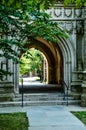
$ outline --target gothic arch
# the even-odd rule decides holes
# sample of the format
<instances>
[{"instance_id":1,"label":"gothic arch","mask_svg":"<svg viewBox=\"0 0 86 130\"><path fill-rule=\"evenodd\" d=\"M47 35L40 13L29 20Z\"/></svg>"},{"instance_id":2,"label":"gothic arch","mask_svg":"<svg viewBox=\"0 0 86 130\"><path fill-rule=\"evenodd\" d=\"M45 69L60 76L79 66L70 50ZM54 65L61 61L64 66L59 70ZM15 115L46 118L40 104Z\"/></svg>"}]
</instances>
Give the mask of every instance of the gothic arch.
<instances>
[{"instance_id":1,"label":"gothic arch","mask_svg":"<svg viewBox=\"0 0 86 130\"><path fill-rule=\"evenodd\" d=\"M73 77L73 71L75 70L76 66L76 54L75 47L74 47L72 42L71 39L61 38L59 36L58 40L59 39L57 44L51 43L52 42L47 42L43 39L41 38L37 39L43 43L47 44L49 48L49 44L53 44L51 45L52 47L50 49L52 52L54 56L56 64L55 63L56 67L55 65L54 69L56 73L56 77L59 84L59 82L62 78L70 88ZM53 52L55 51L56 53ZM57 71L56 69L57 66ZM60 73L60 77L59 75Z\"/></svg>"},{"instance_id":2,"label":"gothic arch","mask_svg":"<svg viewBox=\"0 0 86 130\"><path fill-rule=\"evenodd\" d=\"M75 59L76 59L76 55L73 44L72 43L70 40L71 39L59 38L58 37L58 42L57 44L49 42L48 42L42 38L38 38L36 39L32 39L31 44L28 44L28 43L24 45L24 47L29 49L33 47L39 50L46 56L48 63L48 83L56 84L60 84L61 82L59 81L63 80L70 86L72 79L72 73L74 70L76 66ZM16 90L18 90L17 88Z\"/></svg>"},{"instance_id":3,"label":"gothic arch","mask_svg":"<svg viewBox=\"0 0 86 130\"><path fill-rule=\"evenodd\" d=\"M48 62L48 83L57 84L59 84L62 77L62 73L64 72L61 72L62 68L61 69L62 65L62 55L59 47L54 44L55 43L48 42L45 40L41 38L37 38L39 39L33 39L31 42L31 44L26 44L24 47L29 49L33 47L41 51L45 56Z\"/></svg>"},{"instance_id":4,"label":"gothic arch","mask_svg":"<svg viewBox=\"0 0 86 130\"><path fill-rule=\"evenodd\" d=\"M63 57L63 61L64 75L63 79L67 84L70 88L71 85L72 79L73 78L72 75L73 72L76 67L76 55L75 50L73 44L70 39L60 38L59 37L59 41L58 46L60 47Z\"/></svg>"}]
</instances>

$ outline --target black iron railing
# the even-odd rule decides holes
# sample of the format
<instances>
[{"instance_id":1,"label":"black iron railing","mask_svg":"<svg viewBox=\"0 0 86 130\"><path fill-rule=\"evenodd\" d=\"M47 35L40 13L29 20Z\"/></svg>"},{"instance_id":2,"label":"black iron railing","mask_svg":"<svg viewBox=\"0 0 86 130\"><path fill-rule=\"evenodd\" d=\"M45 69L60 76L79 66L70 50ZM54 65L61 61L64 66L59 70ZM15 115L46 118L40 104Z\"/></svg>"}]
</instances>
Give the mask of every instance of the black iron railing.
<instances>
[{"instance_id":1,"label":"black iron railing","mask_svg":"<svg viewBox=\"0 0 86 130\"><path fill-rule=\"evenodd\" d=\"M24 102L23 97L24 99L23 90L23 78L21 78L22 86L22 92L21 90L22 96L22 102L21 106L23 107L24 105L23 100Z\"/></svg>"}]
</instances>

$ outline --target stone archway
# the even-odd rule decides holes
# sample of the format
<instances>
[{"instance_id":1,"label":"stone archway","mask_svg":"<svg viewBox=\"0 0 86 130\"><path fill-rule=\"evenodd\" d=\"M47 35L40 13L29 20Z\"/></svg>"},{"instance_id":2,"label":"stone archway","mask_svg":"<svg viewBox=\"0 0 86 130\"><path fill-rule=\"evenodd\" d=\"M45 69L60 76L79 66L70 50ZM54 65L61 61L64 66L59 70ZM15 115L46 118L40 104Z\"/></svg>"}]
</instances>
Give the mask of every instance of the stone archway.
<instances>
[{"instance_id":1,"label":"stone archway","mask_svg":"<svg viewBox=\"0 0 86 130\"><path fill-rule=\"evenodd\" d=\"M41 51L45 56L47 60L48 64L48 69L47 67L48 71L48 84L60 84L61 82L62 77L63 79L63 59L61 51L58 45L53 44L55 43L48 42L41 38L37 38L39 39L33 39L31 40L31 44L29 44L27 43L24 47L29 49L31 48L35 48Z\"/></svg>"},{"instance_id":2,"label":"stone archway","mask_svg":"<svg viewBox=\"0 0 86 130\"><path fill-rule=\"evenodd\" d=\"M28 43L24 45L24 47L29 49L34 47L35 48L41 51L45 56L48 62L48 84L61 84L61 81L64 80L69 87L71 87L71 83L73 76L72 72L73 72L76 66L76 55L73 45L69 39L65 40L67 39L60 38L59 37L58 42L57 44L49 42L48 42L42 38L38 38L36 39L29 39L31 40L31 44L28 44ZM17 72L15 76L14 75L14 79L16 79L15 85L14 88L15 93L18 92L18 82L17 80L19 76L18 75L18 68L20 67L16 66L15 67L17 70Z\"/></svg>"}]
</instances>

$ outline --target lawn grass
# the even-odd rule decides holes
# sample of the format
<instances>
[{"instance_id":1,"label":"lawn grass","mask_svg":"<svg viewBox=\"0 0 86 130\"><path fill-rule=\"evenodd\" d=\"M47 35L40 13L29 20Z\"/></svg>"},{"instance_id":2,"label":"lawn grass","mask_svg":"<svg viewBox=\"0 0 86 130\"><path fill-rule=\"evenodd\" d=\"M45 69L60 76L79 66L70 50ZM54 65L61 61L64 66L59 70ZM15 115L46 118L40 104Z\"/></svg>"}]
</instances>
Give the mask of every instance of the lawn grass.
<instances>
[{"instance_id":1,"label":"lawn grass","mask_svg":"<svg viewBox=\"0 0 86 130\"><path fill-rule=\"evenodd\" d=\"M20 112L16 113L4 113L0 114L0 130L28 130L28 124L29 126L28 122L28 119L26 115L26 113L23 113Z\"/></svg>"},{"instance_id":2,"label":"lawn grass","mask_svg":"<svg viewBox=\"0 0 86 130\"><path fill-rule=\"evenodd\" d=\"M72 112L72 114L73 114L79 119L86 125L86 111L78 111L76 112Z\"/></svg>"}]
</instances>

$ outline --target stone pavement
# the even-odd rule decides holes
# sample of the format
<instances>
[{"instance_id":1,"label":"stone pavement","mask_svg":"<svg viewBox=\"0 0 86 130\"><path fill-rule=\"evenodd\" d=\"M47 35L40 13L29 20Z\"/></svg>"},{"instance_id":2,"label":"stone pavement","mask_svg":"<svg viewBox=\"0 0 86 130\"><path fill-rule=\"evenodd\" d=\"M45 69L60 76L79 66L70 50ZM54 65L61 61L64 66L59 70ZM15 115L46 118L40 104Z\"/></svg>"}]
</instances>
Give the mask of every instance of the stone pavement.
<instances>
[{"instance_id":1,"label":"stone pavement","mask_svg":"<svg viewBox=\"0 0 86 130\"><path fill-rule=\"evenodd\" d=\"M33 107L29 108L29 112L28 110L27 115L29 117L29 121L30 125L29 130L74 130L72 129L77 130L86 130L86 128L84 124L73 115L63 106L36 106L38 107Z\"/></svg>"},{"instance_id":2,"label":"stone pavement","mask_svg":"<svg viewBox=\"0 0 86 130\"><path fill-rule=\"evenodd\" d=\"M28 130L74 130L72 129L77 130L86 130L86 126L78 119L72 114L71 115L70 111L77 111L81 110L86 111L86 108L83 108L79 106L73 106L69 105L71 106L66 107L68 106L34 106L22 107L24 108L20 107L8 107L0 108L0 113L4 113L17 112L27 112L27 115L29 120L30 128L29 126Z\"/></svg>"}]
</instances>

